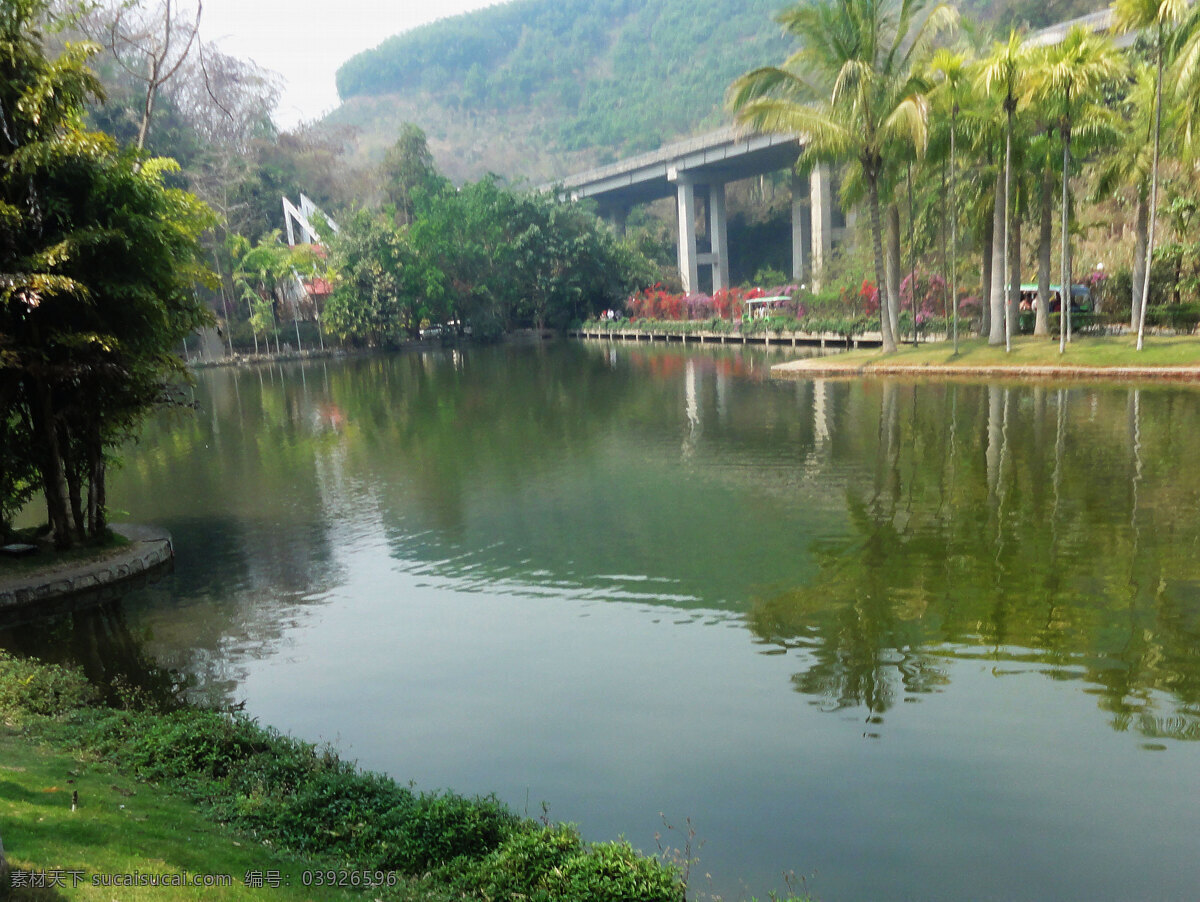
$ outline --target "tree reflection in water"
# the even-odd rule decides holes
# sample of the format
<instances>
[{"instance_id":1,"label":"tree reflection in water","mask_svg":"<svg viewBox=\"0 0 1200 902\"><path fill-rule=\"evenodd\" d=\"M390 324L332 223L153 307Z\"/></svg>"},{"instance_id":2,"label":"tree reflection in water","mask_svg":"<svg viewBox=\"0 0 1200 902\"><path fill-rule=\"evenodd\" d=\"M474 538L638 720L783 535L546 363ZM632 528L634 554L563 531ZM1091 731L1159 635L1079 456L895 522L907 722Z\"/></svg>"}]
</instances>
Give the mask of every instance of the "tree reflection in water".
<instances>
[{"instance_id":1,"label":"tree reflection in water","mask_svg":"<svg viewBox=\"0 0 1200 902\"><path fill-rule=\"evenodd\" d=\"M1116 730L1137 730L1148 738L1200 739L1200 570L1195 553L1200 537L1195 508L1200 482L1186 455L1187 439L1197 431L1196 413L1176 393L1132 388L1126 392L960 385L914 387L888 381L864 389L879 399L874 483L847 488L844 499L853 529L844 539L824 540L810 549L819 566L812 582L754 601L748 619L753 632L770 643L804 650L805 668L793 677L796 689L830 709L861 708L875 721L897 704L945 687L951 659L993 660L995 675L1033 668L1055 679L1084 680ZM1143 408L1155 407L1150 428L1143 426ZM1053 435L1053 452L1046 455L1047 436Z\"/></svg>"}]
</instances>

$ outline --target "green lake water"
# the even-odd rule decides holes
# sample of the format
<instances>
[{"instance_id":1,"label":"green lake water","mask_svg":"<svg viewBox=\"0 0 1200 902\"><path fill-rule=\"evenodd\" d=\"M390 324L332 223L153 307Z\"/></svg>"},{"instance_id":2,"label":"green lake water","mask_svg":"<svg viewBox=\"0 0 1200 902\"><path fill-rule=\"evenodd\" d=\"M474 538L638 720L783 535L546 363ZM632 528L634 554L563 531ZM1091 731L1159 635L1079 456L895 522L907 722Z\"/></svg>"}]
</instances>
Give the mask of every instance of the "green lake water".
<instances>
[{"instance_id":1,"label":"green lake water","mask_svg":"<svg viewBox=\"0 0 1200 902\"><path fill-rule=\"evenodd\" d=\"M113 605L53 622L0 629L0 645L81 661L98 677L156 680L164 669L189 677L196 693L244 705L251 715L420 787L496 794L520 811L579 823L589 839L627 838L645 851L683 844L689 819L699 845L692 888L732 899L784 888L785 871L823 900L1195 900L1200 877L1200 391L1176 387L769 380L767 352L575 343L414 354L198 373L195 411L153 420L109 483L114 518L165 525L177 540L175 572Z\"/></svg>"}]
</instances>

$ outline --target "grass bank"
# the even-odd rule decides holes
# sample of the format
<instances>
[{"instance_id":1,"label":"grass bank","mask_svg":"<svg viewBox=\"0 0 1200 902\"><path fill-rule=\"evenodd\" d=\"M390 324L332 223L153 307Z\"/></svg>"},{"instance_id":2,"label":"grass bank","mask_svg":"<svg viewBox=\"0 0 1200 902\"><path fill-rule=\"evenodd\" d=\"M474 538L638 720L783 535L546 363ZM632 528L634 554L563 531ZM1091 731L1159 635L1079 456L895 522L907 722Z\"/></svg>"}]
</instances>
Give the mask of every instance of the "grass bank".
<instances>
[{"instance_id":1,"label":"grass bank","mask_svg":"<svg viewBox=\"0 0 1200 902\"><path fill-rule=\"evenodd\" d=\"M1134 335L1106 336L1077 336L1060 355L1058 340L1023 336L1013 338L1011 353L1002 346L990 346L982 337L960 341L959 353L955 354L951 342L933 342L904 346L892 353L862 349L825 357L790 361L772 368L778 374L842 373L865 372L896 373L904 372L927 373L940 371L950 374L978 372L982 374L1090 376L1200 378L1200 338L1189 336L1152 336L1147 338L1143 351L1136 351Z\"/></svg>"},{"instance_id":2,"label":"grass bank","mask_svg":"<svg viewBox=\"0 0 1200 902\"><path fill-rule=\"evenodd\" d=\"M521 818L493 797L466 798L450 792L421 793L340 759L334 751L285 736L242 715L147 699L135 690L125 691L120 708L102 706L99 693L78 671L0 654L0 835L12 869L66 875L61 890L14 887L11 873L0 879L0 900L81 899L253 899L361 899L369 881L369 898L392 902L448 902L452 900L525 900L529 902L682 902L686 889L680 869L669 861L641 854L626 842L585 843L574 826ZM115 892L103 875L165 875L187 885L125 887ZM228 885L191 886L205 875L229 875Z\"/></svg>"},{"instance_id":3,"label":"grass bank","mask_svg":"<svg viewBox=\"0 0 1200 902\"><path fill-rule=\"evenodd\" d=\"M244 883L248 872L298 875L314 863L263 846L249 838L221 828L203 818L194 805L154 785L142 783L102 761L35 742L12 727L0 726L0 817L10 869L38 876L17 879L18 886L0 877L0 899L24 900L64 898L105 902L115 897L124 900L202 899L235 900L272 898L282 900L359 898L345 891L309 891L298 878L278 888L251 888ZM109 875L146 875L180 882L179 886L113 886ZM24 883L57 883L62 886L20 886ZM225 882L227 886L194 884Z\"/></svg>"}]
</instances>

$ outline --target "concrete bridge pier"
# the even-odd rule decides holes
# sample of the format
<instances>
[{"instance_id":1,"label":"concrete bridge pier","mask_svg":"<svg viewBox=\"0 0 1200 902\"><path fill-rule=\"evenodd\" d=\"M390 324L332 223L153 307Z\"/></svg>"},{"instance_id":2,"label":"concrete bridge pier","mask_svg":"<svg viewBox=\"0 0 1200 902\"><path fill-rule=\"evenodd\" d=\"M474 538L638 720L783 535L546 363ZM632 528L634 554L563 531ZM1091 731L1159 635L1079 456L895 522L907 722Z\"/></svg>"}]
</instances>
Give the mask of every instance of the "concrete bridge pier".
<instances>
[{"instance_id":1,"label":"concrete bridge pier","mask_svg":"<svg viewBox=\"0 0 1200 902\"><path fill-rule=\"evenodd\" d=\"M677 262L684 292L689 294L698 289L698 260L696 220L695 186L690 176L677 170L670 170L667 178L675 184L678 232L677 249Z\"/></svg>"},{"instance_id":2,"label":"concrete bridge pier","mask_svg":"<svg viewBox=\"0 0 1200 902\"><path fill-rule=\"evenodd\" d=\"M822 270L828 261L832 250L832 215L833 199L829 166L821 163L806 180L793 173L791 180L792 204L791 216L792 234L792 277L798 283L806 282L805 249L809 248L808 261L808 281L813 291L820 291Z\"/></svg>"},{"instance_id":3,"label":"concrete bridge pier","mask_svg":"<svg viewBox=\"0 0 1200 902\"><path fill-rule=\"evenodd\" d=\"M830 258L832 247L833 225L832 217L833 209L832 184L829 165L820 163L812 172L809 178L811 238L812 255L811 260L811 288L815 292L820 290L822 271Z\"/></svg>"},{"instance_id":4,"label":"concrete bridge pier","mask_svg":"<svg viewBox=\"0 0 1200 902\"><path fill-rule=\"evenodd\" d=\"M685 294L699 291L699 267L711 266L713 292L729 287L728 223L725 186L724 182L713 182L706 185L698 184L689 173L673 170L668 173L668 178L675 186L678 230L677 253L678 264ZM704 207L709 251L700 253L696 224L698 190Z\"/></svg>"},{"instance_id":5,"label":"concrete bridge pier","mask_svg":"<svg viewBox=\"0 0 1200 902\"><path fill-rule=\"evenodd\" d=\"M708 186L706 209L706 220L711 252L699 256L700 265L711 265L713 292L728 288L730 284L729 273L728 226L725 183L713 183Z\"/></svg>"}]
</instances>

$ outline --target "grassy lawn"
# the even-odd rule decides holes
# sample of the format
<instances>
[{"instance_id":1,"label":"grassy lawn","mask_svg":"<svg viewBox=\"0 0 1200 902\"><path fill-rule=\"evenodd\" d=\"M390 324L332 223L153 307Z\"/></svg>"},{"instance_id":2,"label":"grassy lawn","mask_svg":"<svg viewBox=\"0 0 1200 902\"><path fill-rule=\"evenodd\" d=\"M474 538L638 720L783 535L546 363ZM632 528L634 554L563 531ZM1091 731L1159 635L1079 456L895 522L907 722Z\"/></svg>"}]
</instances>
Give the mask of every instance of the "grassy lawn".
<instances>
[{"instance_id":1,"label":"grassy lawn","mask_svg":"<svg viewBox=\"0 0 1200 902\"><path fill-rule=\"evenodd\" d=\"M1200 336L1147 336L1143 352L1135 350L1136 337L1132 335L1115 336L1077 336L1060 355L1057 337L1052 340L1027 336L1014 337L1012 351L1006 352L1003 345L990 347L984 339L961 340L959 355L954 355L951 342L924 343L914 347L907 344L892 354L884 354L877 349L860 349L826 359L841 364L863 366L873 364L889 365L979 367L1011 366L1136 367L1200 366Z\"/></svg>"},{"instance_id":2,"label":"grassy lawn","mask_svg":"<svg viewBox=\"0 0 1200 902\"><path fill-rule=\"evenodd\" d=\"M363 895L346 891L305 889L301 881L302 871L315 868L313 863L267 850L252 839L240 838L202 818L193 805L116 772L107 766L81 761L68 753L33 744L10 728L0 725L0 825L9 866L15 870L83 872L79 887L71 888L71 876L59 892L13 890L12 899L146 900L185 899L240 900L258 899L293 900L363 899ZM231 887L92 887L92 876L112 873L152 875L176 874L197 875L228 874L234 879ZM282 879L289 875L291 886L248 888L243 881L248 871L278 871ZM78 792L79 810L71 811L72 793ZM7 892L0 887L0 900Z\"/></svg>"}]
</instances>

